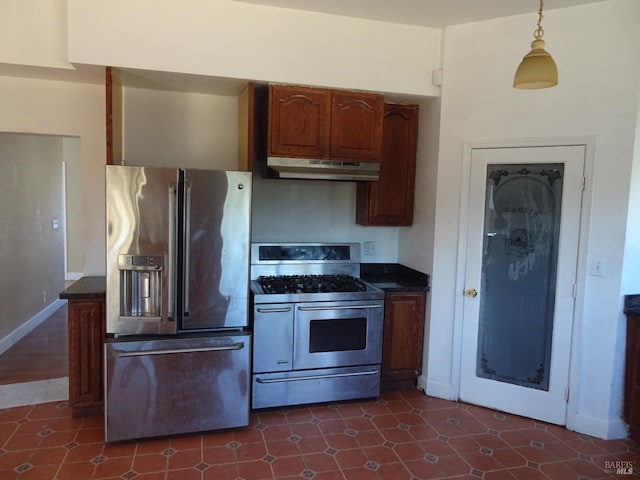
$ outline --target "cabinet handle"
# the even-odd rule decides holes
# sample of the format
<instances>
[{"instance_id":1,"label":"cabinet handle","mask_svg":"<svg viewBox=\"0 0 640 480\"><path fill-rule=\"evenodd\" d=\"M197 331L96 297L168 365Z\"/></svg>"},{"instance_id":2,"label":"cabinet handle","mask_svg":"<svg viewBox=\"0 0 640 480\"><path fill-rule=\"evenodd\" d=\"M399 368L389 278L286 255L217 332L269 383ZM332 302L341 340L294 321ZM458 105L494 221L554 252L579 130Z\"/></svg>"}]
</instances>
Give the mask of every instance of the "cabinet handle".
<instances>
[{"instance_id":1,"label":"cabinet handle","mask_svg":"<svg viewBox=\"0 0 640 480\"><path fill-rule=\"evenodd\" d=\"M185 202L183 206L183 214L185 224L183 234L183 253L184 263L183 310L183 316L188 317L190 308L189 304L190 288L190 261L191 239L191 221L190 217L191 203L191 185L185 180L184 184L185 194Z\"/></svg>"},{"instance_id":2,"label":"cabinet handle","mask_svg":"<svg viewBox=\"0 0 640 480\"><path fill-rule=\"evenodd\" d=\"M262 308L258 307L256 312L263 313L282 313L289 312L291 311L291 307L271 308Z\"/></svg>"},{"instance_id":3,"label":"cabinet handle","mask_svg":"<svg viewBox=\"0 0 640 480\"><path fill-rule=\"evenodd\" d=\"M176 306L175 301L176 295L175 291L176 286L175 269L176 247L176 227L175 222L176 216L175 212L177 199L176 184L172 183L169 187L168 192L168 223L169 227L168 238L168 275L169 285L167 289L168 299L167 297L168 312L167 317L168 321L173 321L176 314Z\"/></svg>"}]
</instances>

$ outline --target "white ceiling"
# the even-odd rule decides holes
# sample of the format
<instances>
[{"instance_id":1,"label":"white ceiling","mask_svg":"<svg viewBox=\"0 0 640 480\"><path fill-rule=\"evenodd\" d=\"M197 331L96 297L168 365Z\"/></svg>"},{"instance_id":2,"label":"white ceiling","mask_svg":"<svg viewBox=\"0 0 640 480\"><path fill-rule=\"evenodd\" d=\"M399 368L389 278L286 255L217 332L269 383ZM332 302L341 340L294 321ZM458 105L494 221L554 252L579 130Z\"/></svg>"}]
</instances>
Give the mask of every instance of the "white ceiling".
<instances>
[{"instance_id":1,"label":"white ceiling","mask_svg":"<svg viewBox=\"0 0 640 480\"><path fill-rule=\"evenodd\" d=\"M270 6L376 20L387 22L436 28L514 15L537 12L539 5L538 0L234 0L241 2ZM544 11L597 2L607 0L547 0L544 5Z\"/></svg>"}]
</instances>

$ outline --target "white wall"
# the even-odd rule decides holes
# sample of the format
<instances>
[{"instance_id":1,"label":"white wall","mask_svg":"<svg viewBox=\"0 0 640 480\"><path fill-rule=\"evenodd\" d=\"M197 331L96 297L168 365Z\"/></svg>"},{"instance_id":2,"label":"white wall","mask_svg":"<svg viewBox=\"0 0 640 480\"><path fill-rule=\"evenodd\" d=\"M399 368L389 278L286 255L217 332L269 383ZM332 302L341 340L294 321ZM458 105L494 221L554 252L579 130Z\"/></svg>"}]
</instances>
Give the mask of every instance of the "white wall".
<instances>
[{"instance_id":1,"label":"white wall","mask_svg":"<svg viewBox=\"0 0 640 480\"><path fill-rule=\"evenodd\" d=\"M419 141L417 154L415 202L414 209L414 220L412 228L401 228L399 232L398 253L398 262L423 272L429 274L431 284L439 282L438 276L434 277L433 259L434 255L434 246L438 159L440 128L441 104L440 97L423 102L419 106ZM428 371L428 363L429 355L427 349L430 337L430 315L432 299L432 294L428 293L425 308L424 350L422 370L423 374L420 380L420 387L424 387L425 377Z\"/></svg>"},{"instance_id":2,"label":"white wall","mask_svg":"<svg viewBox=\"0 0 640 480\"><path fill-rule=\"evenodd\" d=\"M625 294L635 294L640 293L640 221L638 221L638 212L640 212L640 92L638 95L638 102L635 139L634 162L631 177L631 189L627 219L627 231L625 245L622 292Z\"/></svg>"},{"instance_id":3,"label":"white wall","mask_svg":"<svg viewBox=\"0 0 640 480\"><path fill-rule=\"evenodd\" d=\"M161 166L176 166L193 168L238 169L238 128L237 121L238 97L124 87L123 94L124 163L128 165ZM375 241L377 253L363 257L364 262L397 262L398 227L362 227L355 224L356 183L344 182L261 179L257 177L254 181L252 235L254 242L290 241L295 242L354 242Z\"/></svg>"},{"instance_id":4,"label":"white wall","mask_svg":"<svg viewBox=\"0 0 640 480\"><path fill-rule=\"evenodd\" d=\"M104 246L105 242L104 211L105 118L105 90L103 85L66 82L4 76L0 76L0 97L2 101L0 112L0 132L35 133L79 137L81 144L82 169L80 177L81 181L82 201L81 209L83 230L81 234L83 238L80 247L84 250L78 253L84 259L83 270L84 274L103 274L105 267Z\"/></svg>"},{"instance_id":5,"label":"white wall","mask_svg":"<svg viewBox=\"0 0 640 480\"><path fill-rule=\"evenodd\" d=\"M65 214L66 236L66 279L70 280L80 278L85 268L84 235L84 210L82 173L83 169L82 162L81 140L76 137L64 137L62 142L63 150L63 160L65 164Z\"/></svg>"},{"instance_id":6,"label":"white wall","mask_svg":"<svg viewBox=\"0 0 640 480\"><path fill-rule=\"evenodd\" d=\"M174 92L137 88L123 88L123 162L128 165L163 166L180 166L194 168L212 168L226 170L238 170L238 102L236 97L184 92Z\"/></svg>"},{"instance_id":7,"label":"white wall","mask_svg":"<svg viewBox=\"0 0 640 480\"><path fill-rule=\"evenodd\" d=\"M373 241L376 245L376 253L372 255L362 255L362 261L368 263L384 262L395 263L398 258L398 227L364 227L355 224L356 183L352 182L311 181L276 179L254 179L254 187L252 233L253 241L260 242L285 241L312 242L358 242Z\"/></svg>"},{"instance_id":8,"label":"white wall","mask_svg":"<svg viewBox=\"0 0 640 480\"><path fill-rule=\"evenodd\" d=\"M587 189L592 201L586 250L581 253L581 270L586 271L587 258L596 257L605 260L606 277L587 277L578 293L575 324L576 346L573 356L568 426L601 437L622 436L625 432L620 420L622 368L621 324L624 320L620 309L622 267L639 92L640 56L636 53L640 38L636 24L640 14L640 3L635 0L612 0L607 2L549 12L544 21L546 46L554 56L560 72L559 86L549 90L519 91L511 87L515 68L528 49L536 19L528 15L452 27L445 30L443 63L444 71L437 177L433 255L433 286L431 297L427 389L441 396L455 397L460 373L456 369L454 326L460 322L460 312L455 309L458 286L456 277L458 273L457 240L462 233L459 229L463 147L465 141L583 136L590 135L597 139L595 170ZM402 252L401 256L429 258L414 246L411 252Z\"/></svg>"},{"instance_id":9,"label":"white wall","mask_svg":"<svg viewBox=\"0 0 640 480\"><path fill-rule=\"evenodd\" d=\"M0 0L0 41L0 63L70 69L74 67L68 62L66 35L66 11L64 7L64 0Z\"/></svg>"},{"instance_id":10,"label":"white wall","mask_svg":"<svg viewBox=\"0 0 640 480\"><path fill-rule=\"evenodd\" d=\"M437 95L437 88L431 85L431 72L439 64L440 30L255 5L227 0L185 0L178 2L147 0L114 0L107 2L88 2L84 0L68 0L69 60L73 62L174 72L184 72L222 77L293 83L420 95Z\"/></svg>"},{"instance_id":11,"label":"white wall","mask_svg":"<svg viewBox=\"0 0 640 480\"><path fill-rule=\"evenodd\" d=\"M119 0L106 3L77 0L0 0L0 93L4 101L0 116L0 131L48 133L79 137L81 142L83 239L80 252L75 250L85 274L104 273L104 181L105 139L104 86L93 81L104 78L100 68L93 70L82 63L96 66L107 65L269 81L277 81L387 92L401 96L438 95L438 89L431 84L431 71L439 64L440 38L439 30L251 5L225 0L190 0L181 3ZM261 239L290 238L302 232L319 240L348 237L378 242L378 252L366 261L397 261L396 228L363 228L352 223L354 204L348 203L339 213L331 209L315 211L316 218L326 219L326 223L311 223L304 211L293 217L295 224L304 227L288 230L276 222L257 222L253 232ZM292 200L297 204L308 199L308 189L280 187L270 212ZM311 187L320 200L337 195L352 202L353 185ZM141 123L135 133L149 138L156 134ZM142 158L145 154L131 144L130 154ZM236 148L235 141L229 143L226 155ZM195 118L205 119L209 112L200 112ZM380 76L380 65L384 65L385 74ZM258 199L265 196L257 191Z\"/></svg>"},{"instance_id":12,"label":"white wall","mask_svg":"<svg viewBox=\"0 0 640 480\"><path fill-rule=\"evenodd\" d=\"M53 221L57 220L61 227L63 218L62 138L48 135L31 135L0 132L0 217L2 221L0 228L0 262L2 273L0 277L0 344L8 336L13 337L17 329L27 320L32 318L53 302L64 288L64 238L62 228L53 228Z\"/></svg>"}]
</instances>

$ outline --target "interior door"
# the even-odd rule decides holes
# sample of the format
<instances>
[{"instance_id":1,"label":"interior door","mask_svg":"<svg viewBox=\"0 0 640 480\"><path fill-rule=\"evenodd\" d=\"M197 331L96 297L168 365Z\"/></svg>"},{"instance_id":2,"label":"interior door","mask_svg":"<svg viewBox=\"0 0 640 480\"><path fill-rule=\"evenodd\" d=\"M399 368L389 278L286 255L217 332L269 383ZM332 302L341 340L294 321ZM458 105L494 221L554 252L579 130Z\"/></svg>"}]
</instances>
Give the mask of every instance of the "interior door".
<instances>
[{"instance_id":1,"label":"interior door","mask_svg":"<svg viewBox=\"0 0 640 480\"><path fill-rule=\"evenodd\" d=\"M460 397L463 401L557 424L566 424L566 406L576 275L585 151L583 146L473 149L471 157L471 175L466 266L463 309L463 320Z\"/></svg>"}]
</instances>

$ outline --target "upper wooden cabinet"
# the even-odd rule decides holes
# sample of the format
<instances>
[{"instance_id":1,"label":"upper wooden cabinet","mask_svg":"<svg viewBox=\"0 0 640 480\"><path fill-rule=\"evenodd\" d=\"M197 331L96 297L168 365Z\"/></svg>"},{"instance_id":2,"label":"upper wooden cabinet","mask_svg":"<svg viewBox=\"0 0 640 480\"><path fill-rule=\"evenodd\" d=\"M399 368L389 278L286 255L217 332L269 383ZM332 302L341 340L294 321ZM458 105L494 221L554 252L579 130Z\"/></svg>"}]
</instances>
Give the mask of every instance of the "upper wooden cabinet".
<instances>
[{"instance_id":1,"label":"upper wooden cabinet","mask_svg":"<svg viewBox=\"0 0 640 480\"><path fill-rule=\"evenodd\" d=\"M418 122L418 107L415 105L385 104L380 162L380 171L379 182L359 182L357 186L356 223L369 226L411 226L413 221L414 196Z\"/></svg>"},{"instance_id":2,"label":"upper wooden cabinet","mask_svg":"<svg viewBox=\"0 0 640 480\"><path fill-rule=\"evenodd\" d=\"M383 128L384 99L381 95L347 92L332 92L331 97L330 157L340 159L353 159L378 161L380 157Z\"/></svg>"},{"instance_id":3,"label":"upper wooden cabinet","mask_svg":"<svg viewBox=\"0 0 640 480\"><path fill-rule=\"evenodd\" d=\"M285 85L270 85L269 92L268 155L279 157L325 158L366 161L378 161L380 153L384 100L381 95Z\"/></svg>"},{"instance_id":4,"label":"upper wooden cabinet","mask_svg":"<svg viewBox=\"0 0 640 480\"><path fill-rule=\"evenodd\" d=\"M323 158L328 150L328 145L330 136L329 125L331 110L329 91L320 89L275 85L270 85L269 94L268 154L272 156L299 156L313 158Z\"/></svg>"}]
</instances>

